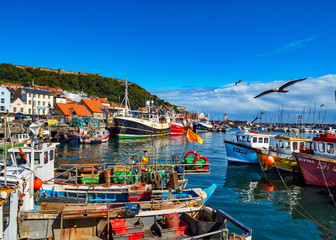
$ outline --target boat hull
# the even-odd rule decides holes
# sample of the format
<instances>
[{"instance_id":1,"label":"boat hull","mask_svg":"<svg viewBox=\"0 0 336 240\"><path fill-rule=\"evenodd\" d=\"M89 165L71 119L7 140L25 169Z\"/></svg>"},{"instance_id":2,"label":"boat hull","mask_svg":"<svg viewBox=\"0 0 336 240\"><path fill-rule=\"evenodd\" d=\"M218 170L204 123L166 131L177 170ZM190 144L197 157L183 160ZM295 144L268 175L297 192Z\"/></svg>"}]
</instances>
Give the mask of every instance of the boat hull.
<instances>
[{"instance_id":1,"label":"boat hull","mask_svg":"<svg viewBox=\"0 0 336 240\"><path fill-rule=\"evenodd\" d=\"M109 136L107 136L103 138L97 138L86 136L81 136L80 139L80 143L89 144L94 144L98 143L107 142L109 138Z\"/></svg>"},{"instance_id":2,"label":"boat hull","mask_svg":"<svg viewBox=\"0 0 336 240\"><path fill-rule=\"evenodd\" d=\"M306 184L316 186L321 186L336 187L336 159L332 159L311 155L313 154L297 153L293 153L293 155L298 164L300 168Z\"/></svg>"},{"instance_id":3,"label":"boat hull","mask_svg":"<svg viewBox=\"0 0 336 240\"><path fill-rule=\"evenodd\" d=\"M242 145L227 141L224 141L226 148L227 158L229 163L233 163L252 164L257 164L259 163L257 155L254 149L252 149Z\"/></svg>"},{"instance_id":4,"label":"boat hull","mask_svg":"<svg viewBox=\"0 0 336 240\"><path fill-rule=\"evenodd\" d=\"M123 117L116 117L115 119L116 135L118 138L144 138L153 136L168 135L170 134L171 130L170 124L166 123L151 122L151 121L133 118Z\"/></svg>"},{"instance_id":5,"label":"boat hull","mask_svg":"<svg viewBox=\"0 0 336 240\"><path fill-rule=\"evenodd\" d=\"M274 151L266 150L256 150L257 155L258 157L259 163L261 167L264 172L275 172L279 170L290 173L298 173L300 172L300 168L295 160L291 155L281 154ZM270 165L266 163L266 157L267 157L271 155L274 159L274 164Z\"/></svg>"},{"instance_id":6,"label":"boat hull","mask_svg":"<svg viewBox=\"0 0 336 240\"><path fill-rule=\"evenodd\" d=\"M182 124L176 123L171 123L171 134L174 135L180 135L184 133L184 128Z\"/></svg>"},{"instance_id":7,"label":"boat hull","mask_svg":"<svg viewBox=\"0 0 336 240\"><path fill-rule=\"evenodd\" d=\"M193 130L196 132L206 132L212 129L206 124L205 124L198 122L194 122L193 125Z\"/></svg>"}]
</instances>

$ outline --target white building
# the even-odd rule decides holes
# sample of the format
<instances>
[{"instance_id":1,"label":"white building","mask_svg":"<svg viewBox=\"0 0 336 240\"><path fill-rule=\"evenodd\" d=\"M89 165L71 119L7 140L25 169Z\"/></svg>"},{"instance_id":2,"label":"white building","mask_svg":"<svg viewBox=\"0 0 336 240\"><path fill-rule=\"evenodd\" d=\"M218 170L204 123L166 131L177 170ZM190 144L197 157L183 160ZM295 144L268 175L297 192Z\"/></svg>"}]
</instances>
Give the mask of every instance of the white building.
<instances>
[{"instance_id":1,"label":"white building","mask_svg":"<svg viewBox=\"0 0 336 240\"><path fill-rule=\"evenodd\" d=\"M80 102L83 98L87 98L87 94L82 92L69 91L65 91L63 92L65 96L65 97L72 100L76 102Z\"/></svg>"},{"instance_id":2,"label":"white building","mask_svg":"<svg viewBox=\"0 0 336 240\"><path fill-rule=\"evenodd\" d=\"M8 111L9 113L10 109L11 93L4 85L3 85L1 85L0 88L0 113L3 112Z\"/></svg>"},{"instance_id":3,"label":"white building","mask_svg":"<svg viewBox=\"0 0 336 240\"><path fill-rule=\"evenodd\" d=\"M18 113L27 114L27 107L26 103L24 103L19 97L17 98L13 101L11 102L10 107L10 112L13 113L17 114Z\"/></svg>"},{"instance_id":4,"label":"white building","mask_svg":"<svg viewBox=\"0 0 336 240\"><path fill-rule=\"evenodd\" d=\"M53 97L48 91L41 90L37 90L32 88L23 88L21 94L21 98L23 102L25 102L27 109L27 114L30 115L47 115L49 110L49 106L52 109L54 104Z\"/></svg>"}]
</instances>

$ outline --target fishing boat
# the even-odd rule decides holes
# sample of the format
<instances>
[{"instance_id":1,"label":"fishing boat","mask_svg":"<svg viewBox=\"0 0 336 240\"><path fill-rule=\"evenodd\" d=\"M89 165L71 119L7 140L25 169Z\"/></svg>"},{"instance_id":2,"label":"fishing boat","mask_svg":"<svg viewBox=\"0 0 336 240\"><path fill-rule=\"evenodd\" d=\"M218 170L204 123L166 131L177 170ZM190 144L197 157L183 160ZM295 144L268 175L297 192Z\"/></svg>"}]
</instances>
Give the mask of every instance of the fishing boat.
<instances>
[{"instance_id":1,"label":"fishing boat","mask_svg":"<svg viewBox=\"0 0 336 240\"><path fill-rule=\"evenodd\" d=\"M11 139L12 139L14 143L26 143L30 140L30 136L26 133L21 133L19 134L12 134Z\"/></svg>"},{"instance_id":2,"label":"fishing boat","mask_svg":"<svg viewBox=\"0 0 336 240\"><path fill-rule=\"evenodd\" d=\"M194 132L204 132L211 131L213 127L207 119L201 119L201 120L193 122L193 128Z\"/></svg>"},{"instance_id":3,"label":"fishing boat","mask_svg":"<svg viewBox=\"0 0 336 240\"><path fill-rule=\"evenodd\" d=\"M171 134L174 135L180 135L184 133L184 127L182 123L175 122L171 122Z\"/></svg>"},{"instance_id":4,"label":"fishing boat","mask_svg":"<svg viewBox=\"0 0 336 240\"><path fill-rule=\"evenodd\" d=\"M293 152L294 157L299 166L305 181L306 185L321 186L336 187L336 137L332 134L322 134L318 136L313 138L313 148L299 152Z\"/></svg>"},{"instance_id":5,"label":"fishing boat","mask_svg":"<svg viewBox=\"0 0 336 240\"><path fill-rule=\"evenodd\" d=\"M267 150L259 149L255 149L258 157L259 163L261 167L264 172L269 172L281 170L288 173L299 173L300 171L298 164L292 156L292 152L298 152L302 149L310 149L311 145L311 139L293 137L285 136L275 136L276 144L275 148L271 148Z\"/></svg>"},{"instance_id":6,"label":"fishing boat","mask_svg":"<svg viewBox=\"0 0 336 240\"><path fill-rule=\"evenodd\" d=\"M117 138L143 138L155 136L169 135L171 132L171 127L169 119L165 115L161 115L155 110L148 100L146 104L148 107L148 112L143 113L139 113L134 117L130 112L128 96L128 83L126 80L125 85L125 97L122 103L126 104L124 110L119 112L119 115L114 118L114 123L116 135Z\"/></svg>"},{"instance_id":7,"label":"fishing boat","mask_svg":"<svg viewBox=\"0 0 336 240\"><path fill-rule=\"evenodd\" d=\"M256 131L252 131L250 132L237 132L235 141L224 140L228 162L231 163L255 164L259 163L257 155L255 149L269 149L270 137L272 137L275 135L263 134Z\"/></svg>"},{"instance_id":8,"label":"fishing boat","mask_svg":"<svg viewBox=\"0 0 336 240\"><path fill-rule=\"evenodd\" d=\"M84 135L84 134L80 136L80 143L88 144L92 144L106 142L109 140L109 131L103 128L96 130L91 133Z\"/></svg>"},{"instance_id":9,"label":"fishing boat","mask_svg":"<svg viewBox=\"0 0 336 240\"><path fill-rule=\"evenodd\" d=\"M64 239L110 239L111 236L114 239L225 239L227 240L233 236L237 239L252 239L252 229L248 227L222 210L217 210L208 206L204 206L197 208L190 206L186 207L175 205L168 206L137 204L132 205L120 204L68 204L46 203L40 206L42 208L34 212L24 212L20 214L20 236L26 239L49 238L57 240ZM237 228L227 227L227 222L234 225ZM238 227L240 234L235 234L233 229L237 230Z\"/></svg>"}]
</instances>

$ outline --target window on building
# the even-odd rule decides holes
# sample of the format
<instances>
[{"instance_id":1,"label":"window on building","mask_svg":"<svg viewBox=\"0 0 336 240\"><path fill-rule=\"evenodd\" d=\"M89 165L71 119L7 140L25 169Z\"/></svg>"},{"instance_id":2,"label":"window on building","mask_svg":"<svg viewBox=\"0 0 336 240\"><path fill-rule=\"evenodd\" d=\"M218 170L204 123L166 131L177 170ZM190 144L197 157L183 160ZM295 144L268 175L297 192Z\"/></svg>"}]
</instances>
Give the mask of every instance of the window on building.
<instances>
[{"instance_id":1,"label":"window on building","mask_svg":"<svg viewBox=\"0 0 336 240\"><path fill-rule=\"evenodd\" d=\"M28 104L31 105L31 101L30 99Z\"/></svg>"},{"instance_id":2,"label":"window on building","mask_svg":"<svg viewBox=\"0 0 336 240\"><path fill-rule=\"evenodd\" d=\"M4 92L1 92L1 95L4 95Z\"/></svg>"},{"instance_id":3,"label":"window on building","mask_svg":"<svg viewBox=\"0 0 336 240\"><path fill-rule=\"evenodd\" d=\"M38 106L40 106L40 101L38 101Z\"/></svg>"},{"instance_id":4,"label":"window on building","mask_svg":"<svg viewBox=\"0 0 336 240\"><path fill-rule=\"evenodd\" d=\"M16 107L13 107L13 112L15 113L17 109Z\"/></svg>"},{"instance_id":5,"label":"window on building","mask_svg":"<svg viewBox=\"0 0 336 240\"><path fill-rule=\"evenodd\" d=\"M50 99L50 95L48 95L48 99Z\"/></svg>"},{"instance_id":6,"label":"window on building","mask_svg":"<svg viewBox=\"0 0 336 240\"><path fill-rule=\"evenodd\" d=\"M3 98L1 98L1 103L5 103L5 99Z\"/></svg>"},{"instance_id":7,"label":"window on building","mask_svg":"<svg viewBox=\"0 0 336 240\"><path fill-rule=\"evenodd\" d=\"M31 97L31 93L29 93L28 96Z\"/></svg>"},{"instance_id":8,"label":"window on building","mask_svg":"<svg viewBox=\"0 0 336 240\"><path fill-rule=\"evenodd\" d=\"M45 106L45 101L43 101L43 106Z\"/></svg>"},{"instance_id":9,"label":"window on building","mask_svg":"<svg viewBox=\"0 0 336 240\"><path fill-rule=\"evenodd\" d=\"M4 106L1 106L0 110L2 111L6 111L5 110Z\"/></svg>"},{"instance_id":10,"label":"window on building","mask_svg":"<svg viewBox=\"0 0 336 240\"><path fill-rule=\"evenodd\" d=\"M318 144L318 148L319 152L324 153L325 151L325 144L321 142L319 143Z\"/></svg>"},{"instance_id":11,"label":"window on building","mask_svg":"<svg viewBox=\"0 0 336 240\"><path fill-rule=\"evenodd\" d=\"M22 114L24 112L24 108L21 108L20 111Z\"/></svg>"},{"instance_id":12,"label":"window on building","mask_svg":"<svg viewBox=\"0 0 336 240\"><path fill-rule=\"evenodd\" d=\"M45 109L43 109L43 115L45 115Z\"/></svg>"},{"instance_id":13,"label":"window on building","mask_svg":"<svg viewBox=\"0 0 336 240\"><path fill-rule=\"evenodd\" d=\"M36 105L36 101L33 101L33 105L35 108Z\"/></svg>"},{"instance_id":14,"label":"window on building","mask_svg":"<svg viewBox=\"0 0 336 240\"><path fill-rule=\"evenodd\" d=\"M333 154L334 152L334 144L330 143L327 143L327 151L329 154Z\"/></svg>"},{"instance_id":15,"label":"window on building","mask_svg":"<svg viewBox=\"0 0 336 240\"><path fill-rule=\"evenodd\" d=\"M28 109L28 114L31 114L31 109Z\"/></svg>"},{"instance_id":16,"label":"window on building","mask_svg":"<svg viewBox=\"0 0 336 240\"><path fill-rule=\"evenodd\" d=\"M40 109L36 110L38 111L38 115L40 115Z\"/></svg>"},{"instance_id":17,"label":"window on building","mask_svg":"<svg viewBox=\"0 0 336 240\"><path fill-rule=\"evenodd\" d=\"M45 99L45 95L43 95L43 99Z\"/></svg>"}]
</instances>

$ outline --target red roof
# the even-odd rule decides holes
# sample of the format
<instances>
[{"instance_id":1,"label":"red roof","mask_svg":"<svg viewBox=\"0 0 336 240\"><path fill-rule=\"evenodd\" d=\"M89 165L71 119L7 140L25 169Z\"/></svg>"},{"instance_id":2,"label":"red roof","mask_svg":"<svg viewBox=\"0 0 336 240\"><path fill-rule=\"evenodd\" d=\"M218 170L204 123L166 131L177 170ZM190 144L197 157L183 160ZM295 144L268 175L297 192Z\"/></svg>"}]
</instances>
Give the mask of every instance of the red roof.
<instances>
[{"instance_id":1,"label":"red roof","mask_svg":"<svg viewBox=\"0 0 336 240\"><path fill-rule=\"evenodd\" d=\"M21 88L25 87L21 84L11 83L4 83L0 85L3 85L10 88L11 87L23 87Z\"/></svg>"},{"instance_id":2,"label":"red roof","mask_svg":"<svg viewBox=\"0 0 336 240\"><path fill-rule=\"evenodd\" d=\"M90 110L91 112L102 113L102 110L98 107L104 107L102 103L100 101L87 99L84 99L82 100L85 104Z\"/></svg>"},{"instance_id":3,"label":"red roof","mask_svg":"<svg viewBox=\"0 0 336 240\"><path fill-rule=\"evenodd\" d=\"M68 116L72 114L74 114L78 116L92 116L90 112L86 109L84 105L76 104L58 103L55 104L61 109L61 110L64 114L64 115Z\"/></svg>"},{"instance_id":4,"label":"red roof","mask_svg":"<svg viewBox=\"0 0 336 240\"><path fill-rule=\"evenodd\" d=\"M102 103L108 103L108 99L106 98L98 98L97 101L100 101Z\"/></svg>"}]
</instances>

